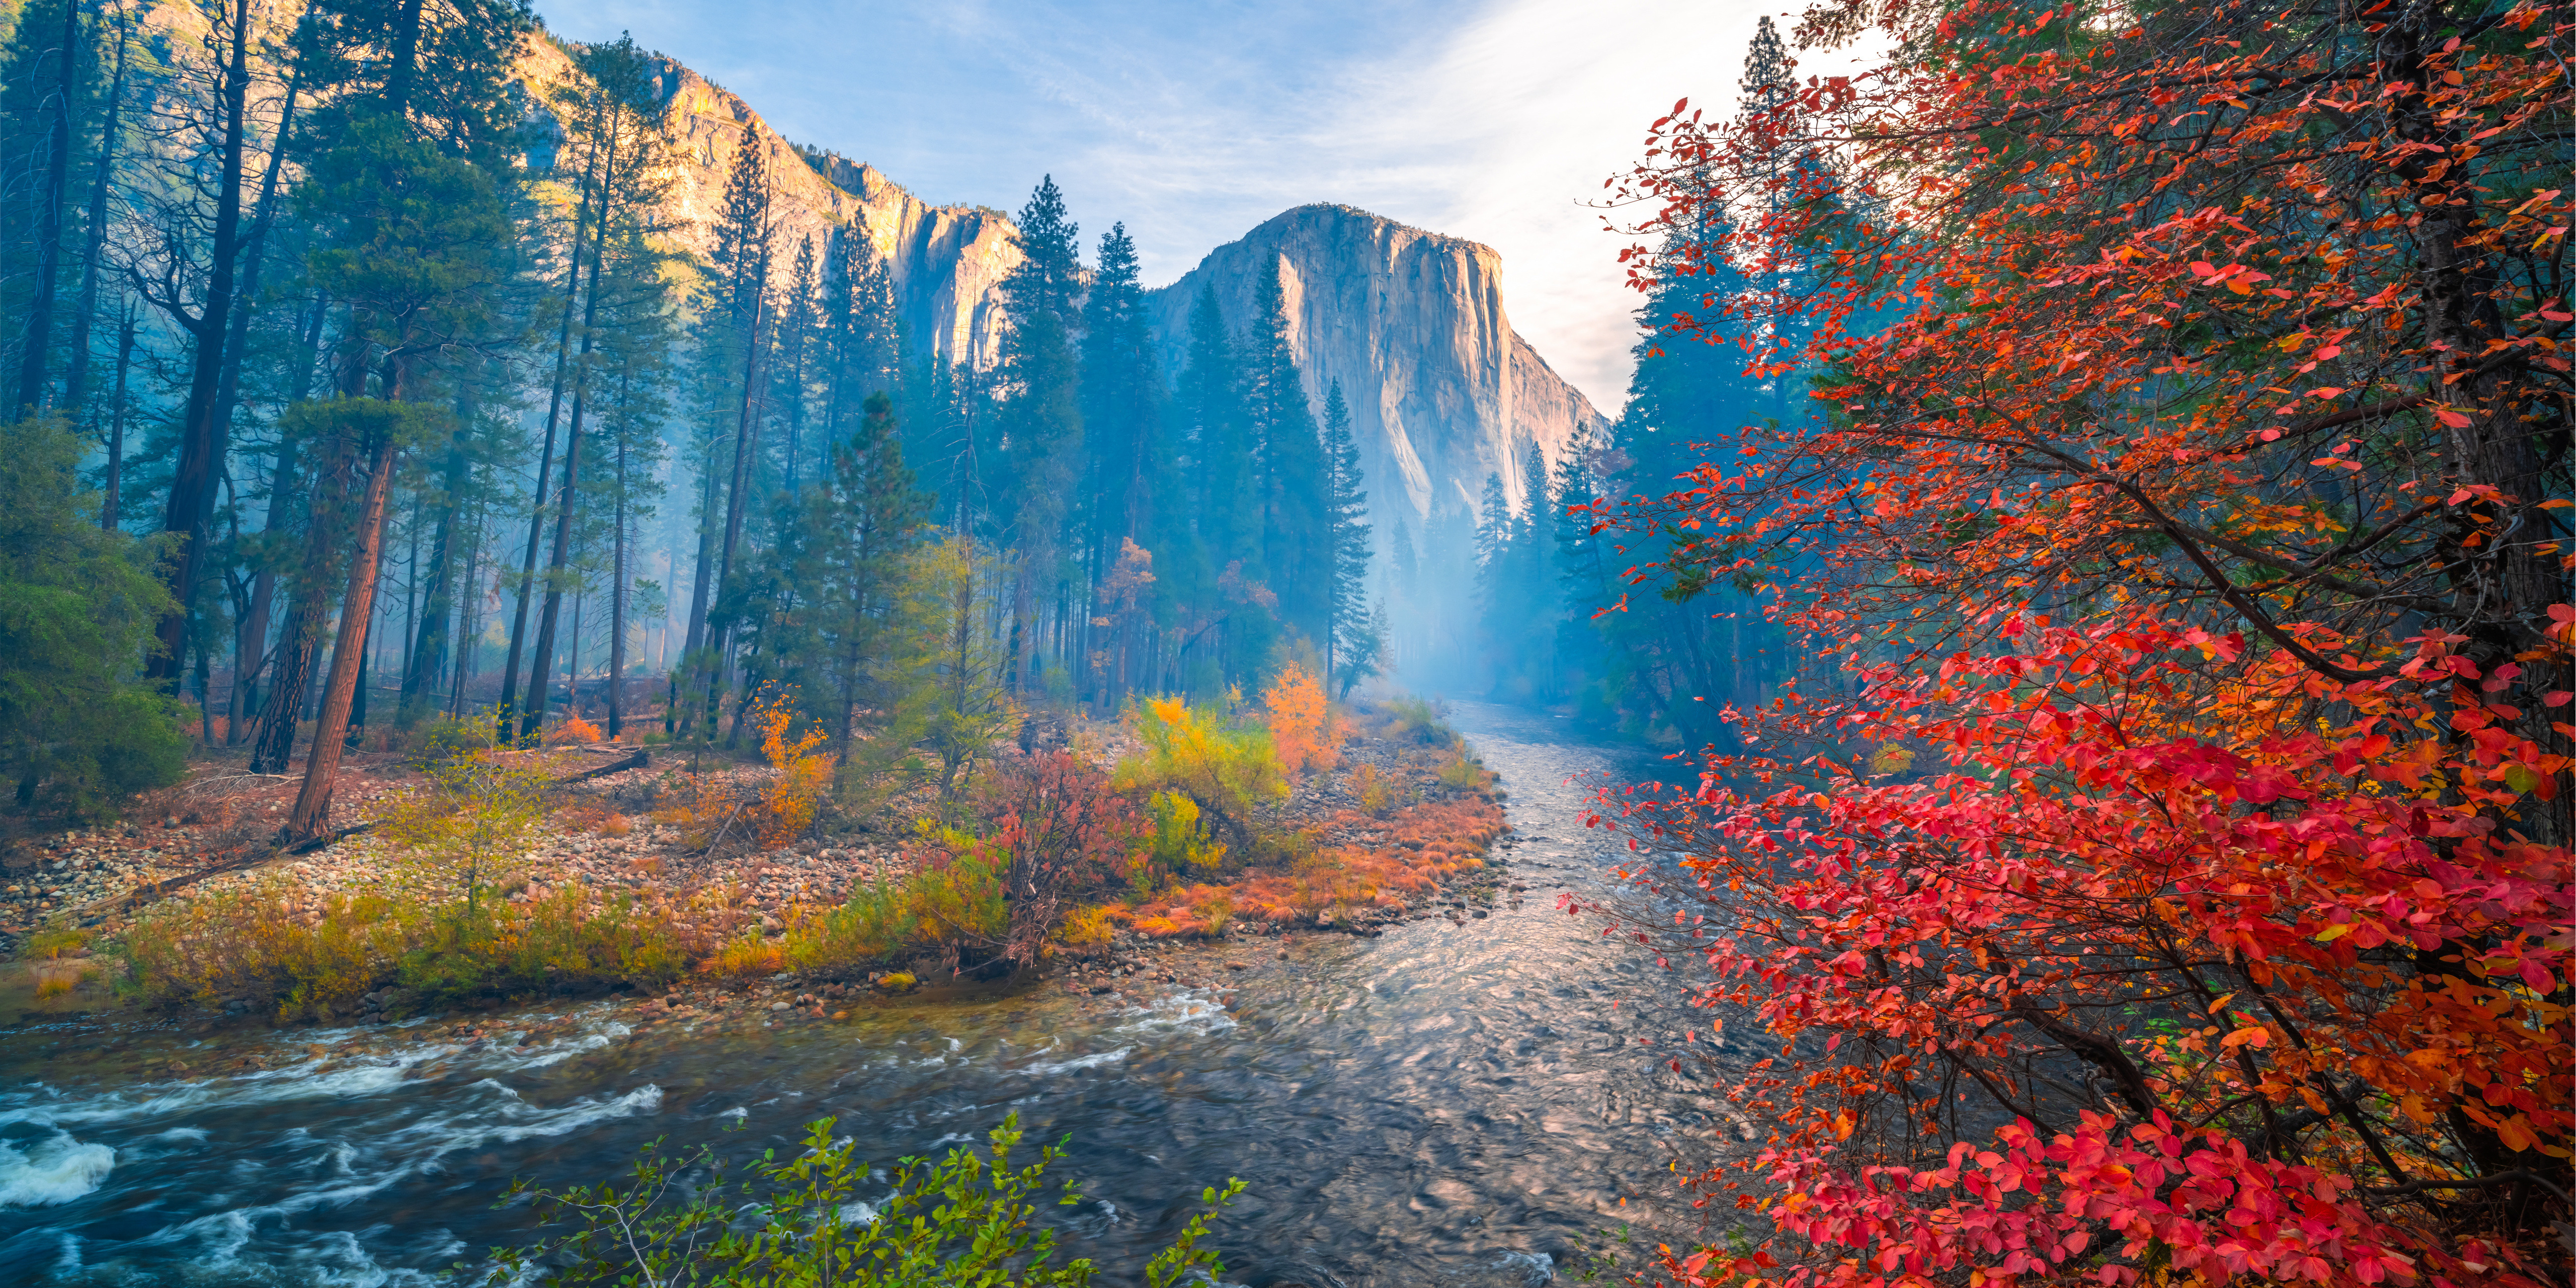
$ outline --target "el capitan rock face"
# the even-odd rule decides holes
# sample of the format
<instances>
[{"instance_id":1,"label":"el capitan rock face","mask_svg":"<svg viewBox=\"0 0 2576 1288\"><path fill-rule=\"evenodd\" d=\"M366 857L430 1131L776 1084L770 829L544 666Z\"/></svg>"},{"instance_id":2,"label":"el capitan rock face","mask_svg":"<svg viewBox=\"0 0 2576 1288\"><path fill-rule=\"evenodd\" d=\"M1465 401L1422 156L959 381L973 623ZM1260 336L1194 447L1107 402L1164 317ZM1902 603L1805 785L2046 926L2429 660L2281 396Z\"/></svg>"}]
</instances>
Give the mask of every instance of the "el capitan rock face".
<instances>
[{"instance_id":1,"label":"el capitan rock face","mask_svg":"<svg viewBox=\"0 0 2576 1288\"><path fill-rule=\"evenodd\" d=\"M1409 227L1349 206L1317 204L1288 210L1211 253L1193 270L1153 297L1155 332L1167 376L1185 366L1191 306L1204 286L1213 289L1228 328L1239 332L1250 323L1257 284L1275 258L1284 260L1283 285L1294 347L1318 415L1331 383L1342 383L1385 550L1386 520L1399 517L1416 533L1472 519L1486 475L1500 474L1515 505L1527 491L1521 468L1527 445L1535 440L1552 466L1576 438L1605 419L1511 328L1502 298L1499 254L1486 246Z\"/></svg>"}]
</instances>

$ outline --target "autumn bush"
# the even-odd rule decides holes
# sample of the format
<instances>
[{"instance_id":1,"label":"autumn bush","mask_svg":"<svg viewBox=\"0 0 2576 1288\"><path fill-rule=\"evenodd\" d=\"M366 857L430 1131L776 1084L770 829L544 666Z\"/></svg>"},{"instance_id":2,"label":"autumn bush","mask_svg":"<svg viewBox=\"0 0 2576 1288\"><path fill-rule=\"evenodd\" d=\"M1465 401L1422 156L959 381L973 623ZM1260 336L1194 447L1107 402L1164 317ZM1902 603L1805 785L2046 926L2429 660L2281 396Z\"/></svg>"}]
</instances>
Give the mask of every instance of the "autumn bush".
<instances>
[{"instance_id":1,"label":"autumn bush","mask_svg":"<svg viewBox=\"0 0 2576 1288\"><path fill-rule=\"evenodd\" d=\"M1236 850L1249 850L1254 838L1253 814L1259 803L1286 798L1290 791L1268 730L1260 725L1236 725L1213 713L1195 711L1180 699L1156 697L1131 710L1128 723L1145 745L1145 754L1122 761L1113 769L1113 787L1123 793L1175 792L1187 796Z\"/></svg>"},{"instance_id":2,"label":"autumn bush","mask_svg":"<svg viewBox=\"0 0 2576 1288\"><path fill-rule=\"evenodd\" d=\"M581 745L599 743L604 737L600 729L577 714L569 714L545 734L544 742L550 745Z\"/></svg>"},{"instance_id":3,"label":"autumn bush","mask_svg":"<svg viewBox=\"0 0 2576 1288\"><path fill-rule=\"evenodd\" d=\"M1435 701L1408 695L1397 695L1386 702L1374 712L1378 718L1377 735L1390 742L1411 743L1434 747L1448 746L1457 740L1458 734L1447 724L1445 709Z\"/></svg>"},{"instance_id":4,"label":"autumn bush","mask_svg":"<svg viewBox=\"0 0 2576 1288\"><path fill-rule=\"evenodd\" d=\"M1726 120L1676 106L1617 195L1649 211L1627 256L1641 285L1707 292L1657 343L1742 342L1754 376L1812 375L1813 414L1764 419L1712 444L1669 496L1581 507L1645 558L1635 576L1682 598L1721 580L1753 589L1832 682L1737 716L1760 755L1711 758L1695 791L1605 793L1595 820L1630 832L1639 898L1600 911L1688 981L1698 1021L1665 1048L1772 1130L1684 1176L1694 1202L1762 1214L1774 1235L1755 1249L1673 1246L1660 1271L1679 1284L2565 1284L2576 1124L2576 895L2571 895L2570 409L2564 46L2576 30L2563 6L2064 8L1864 1L1809 10L1802 38L1883 48L1864 75L1787 81ZM1698 1040L1727 1019L1767 1028L1771 1059L1723 1057Z\"/></svg>"},{"instance_id":5,"label":"autumn bush","mask_svg":"<svg viewBox=\"0 0 2576 1288\"><path fill-rule=\"evenodd\" d=\"M943 955L954 969L998 960L1022 966L1036 962L1048 942L1088 944L1081 925L1065 938L1068 916L1096 929L1102 917L1078 902L1122 882L1133 861L1148 858L1152 834L1140 813L1113 791L1103 770L1060 752L995 762L970 795L964 823L921 822L906 855L907 872L859 883L836 908L798 910L775 937L751 931L723 944L701 967L714 974L760 974L782 969L842 971L916 954Z\"/></svg>"},{"instance_id":6,"label":"autumn bush","mask_svg":"<svg viewBox=\"0 0 2576 1288\"><path fill-rule=\"evenodd\" d=\"M821 801L833 785L835 761L818 750L827 740L822 728L811 725L793 740L788 737L796 716L784 698L773 698L758 708L751 719L762 738L762 752L776 774L746 811L748 824L764 847L775 848L804 835L812 827Z\"/></svg>"},{"instance_id":7,"label":"autumn bush","mask_svg":"<svg viewBox=\"0 0 2576 1288\"><path fill-rule=\"evenodd\" d=\"M1293 660L1282 667L1261 697L1265 723L1283 771L1294 777L1332 768L1339 763L1338 748L1345 734L1341 718L1329 704L1322 683L1303 666Z\"/></svg>"}]
</instances>

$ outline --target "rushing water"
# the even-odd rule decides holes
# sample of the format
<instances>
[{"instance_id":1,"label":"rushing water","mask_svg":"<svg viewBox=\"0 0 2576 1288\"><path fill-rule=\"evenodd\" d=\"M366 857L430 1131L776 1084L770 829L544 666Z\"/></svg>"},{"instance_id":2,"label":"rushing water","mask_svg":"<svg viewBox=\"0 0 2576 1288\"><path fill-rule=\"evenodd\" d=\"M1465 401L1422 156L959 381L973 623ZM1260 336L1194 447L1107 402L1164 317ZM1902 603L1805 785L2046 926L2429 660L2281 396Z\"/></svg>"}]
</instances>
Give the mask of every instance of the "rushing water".
<instances>
[{"instance_id":1,"label":"rushing water","mask_svg":"<svg viewBox=\"0 0 2576 1288\"><path fill-rule=\"evenodd\" d=\"M1532 887L1517 910L1498 900L1489 919L1415 922L1374 939L1304 936L1222 1004L1204 992L1109 1008L1050 987L983 1001L874 1011L855 1023L780 1030L774 1035L630 1040L604 1013L588 1032L513 1051L417 1044L395 1058L291 1061L269 1071L182 1081L87 1084L20 1065L0 1091L0 1284L415 1284L526 1235L526 1210L492 1208L513 1175L559 1184L608 1178L654 1137L741 1154L791 1145L807 1121L830 1114L872 1160L928 1153L971 1139L1016 1109L1034 1142L1072 1136L1056 1175L1078 1179L1089 1198L1049 1216L1119 1284L1187 1218L1200 1188L1239 1175L1250 1188L1216 1230L1232 1283L1248 1285L1533 1285L1563 1273L1580 1237L1623 1222L1654 1224L1678 1134L1710 1135L1700 1101L1637 1042L1649 963L1554 909L1555 890L1590 886L1608 861L1603 841L1580 826L1581 775L1653 775L1654 759L1582 744L1557 720L1467 703L1456 719L1509 790L1508 878ZM288 1055L323 1035L280 1036Z\"/></svg>"}]
</instances>

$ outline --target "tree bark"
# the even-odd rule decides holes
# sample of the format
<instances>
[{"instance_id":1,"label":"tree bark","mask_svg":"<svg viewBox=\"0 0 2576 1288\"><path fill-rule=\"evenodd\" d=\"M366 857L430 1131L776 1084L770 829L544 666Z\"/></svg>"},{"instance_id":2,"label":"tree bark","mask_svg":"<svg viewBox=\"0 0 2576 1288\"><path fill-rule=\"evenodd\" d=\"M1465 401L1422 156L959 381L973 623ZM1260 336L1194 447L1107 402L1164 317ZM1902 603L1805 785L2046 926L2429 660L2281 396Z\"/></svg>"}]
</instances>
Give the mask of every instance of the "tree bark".
<instances>
[{"instance_id":1,"label":"tree bark","mask_svg":"<svg viewBox=\"0 0 2576 1288\"><path fill-rule=\"evenodd\" d=\"M608 664L606 717L608 738L613 742L622 731L622 707L620 687L626 664L626 595L630 579L628 573L628 544L627 491L629 484L626 436L620 433L616 445L610 599L610 639Z\"/></svg>"},{"instance_id":2,"label":"tree bark","mask_svg":"<svg viewBox=\"0 0 2576 1288\"><path fill-rule=\"evenodd\" d=\"M407 723L420 717L416 706L422 693L432 691L447 667L449 647L448 623L453 609L452 591L463 499L470 482L469 438L475 411L470 381L460 400L458 423L450 439L443 471L436 530L433 539L426 589L403 678L399 719Z\"/></svg>"},{"instance_id":3,"label":"tree bark","mask_svg":"<svg viewBox=\"0 0 2576 1288\"><path fill-rule=\"evenodd\" d=\"M249 764L252 773L283 773L289 762L307 691L312 682L315 656L329 605L328 584L339 510L347 495L355 448L345 436L335 436L322 468L317 471L302 564L294 588L294 602L288 622L272 654L274 672Z\"/></svg>"},{"instance_id":4,"label":"tree bark","mask_svg":"<svg viewBox=\"0 0 2576 1288\"><path fill-rule=\"evenodd\" d=\"M274 606L277 575L273 554L255 574L245 625L246 636L258 649L247 677L237 677L237 684L245 685L250 707L267 711L259 699L258 682L274 659L283 656L303 638L294 633L301 620L290 618L290 628L273 648L267 644L269 621ZM263 532L268 537L282 537L287 527L286 516L294 512L296 455L292 441L282 436L272 472ZM309 395L328 309L328 298L317 298L304 337L306 364L294 397L300 402ZM280 769L264 772L281 772L287 750L278 750ZM239 743L243 736L238 730L231 737Z\"/></svg>"},{"instance_id":5,"label":"tree bark","mask_svg":"<svg viewBox=\"0 0 2576 1288\"><path fill-rule=\"evenodd\" d=\"M584 302L581 343L573 371L574 390L558 516L550 560L547 593L531 673L530 689L520 730L521 739L533 737L542 725L548 701L547 675L563 597L578 483L578 453L586 407L588 359L596 347L596 317L605 253L605 234L613 214L617 125L623 113L613 107L607 111L608 133L599 179L596 223L587 295ZM575 226L575 262L577 271L583 228Z\"/></svg>"},{"instance_id":6,"label":"tree bark","mask_svg":"<svg viewBox=\"0 0 2576 1288\"><path fill-rule=\"evenodd\" d=\"M68 184L71 98L75 88L75 62L80 40L80 0L66 0L51 127L48 133L48 157L44 188L40 200L36 275L26 323L15 410L24 416L42 407L51 327L60 268L64 195Z\"/></svg>"},{"instance_id":7,"label":"tree bark","mask_svg":"<svg viewBox=\"0 0 2576 1288\"><path fill-rule=\"evenodd\" d=\"M320 718L308 754L304 779L287 827L288 841L309 840L327 831L333 786L359 678L363 651L372 614L387 501L396 448L392 437L379 439L370 454L370 476L358 519L359 543L353 557Z\"/></svg>"}]
</instances>

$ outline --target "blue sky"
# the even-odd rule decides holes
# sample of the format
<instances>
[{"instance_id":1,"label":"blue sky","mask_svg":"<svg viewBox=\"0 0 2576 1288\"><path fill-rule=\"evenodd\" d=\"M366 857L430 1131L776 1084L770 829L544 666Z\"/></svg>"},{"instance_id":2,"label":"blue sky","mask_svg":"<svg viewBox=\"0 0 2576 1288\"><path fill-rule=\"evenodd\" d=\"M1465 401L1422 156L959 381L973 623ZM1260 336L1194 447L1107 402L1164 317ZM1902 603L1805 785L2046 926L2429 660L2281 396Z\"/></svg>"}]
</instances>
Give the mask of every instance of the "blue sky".
<instances>
[{"instance_id":1,"label":"blue sky","mask_svg":"<svg viewBox=\"0 0 2576 1288\"><path fill-rule=\"evenodd\" d=\"M550 29L571 40L612 39L622 29L741 95L787 136L873 164L926 200L1017 209L1043 174L1054 174L1090 245L1117 219L1137 238L1149 285L1174 280L1209 251L1290 205L1340 201L1427 229L1484 242L1503 253L1505 299L1515 327L1606 412L1623 400L1635 306L1596 208L1604 178L1635 160L1645 126L1684 94L1707 106L1729 103L1756 16L1779 9L1745 0L1649 5L1492 0L1467 4L1019 3L821 4L794 0L537 0Z\"/></svg>"}]
</instances>

